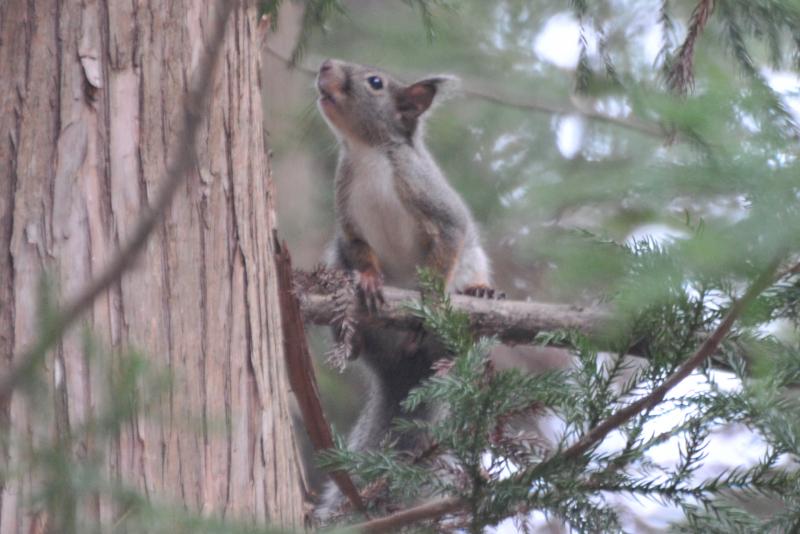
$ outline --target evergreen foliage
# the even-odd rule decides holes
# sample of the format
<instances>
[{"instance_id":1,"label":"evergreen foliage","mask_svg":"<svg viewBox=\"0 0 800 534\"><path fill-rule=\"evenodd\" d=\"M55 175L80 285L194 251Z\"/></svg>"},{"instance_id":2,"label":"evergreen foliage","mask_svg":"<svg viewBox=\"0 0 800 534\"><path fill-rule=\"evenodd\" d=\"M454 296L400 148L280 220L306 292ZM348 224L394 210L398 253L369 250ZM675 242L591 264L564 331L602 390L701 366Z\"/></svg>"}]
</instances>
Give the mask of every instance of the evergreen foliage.
<instances>
[{"instance_id":1,"label":"evergreen foliage","mask_svg":"<svg viewBox=\"0 0 800 534\"><path fill-rule=\"evenodd\" d=\"M641 341L637 332L650 331L658 335L648 340L650 366L633 369L622 348L618 355L600 358L592 340L571 332L544 333L542 341L552 342L555 337L574 346L578 364L571 370L537 374L496 370L487 356L492 339L472 339L466 317L453 309L440 284L423 275L424 300L412 306L429 330L439 336L452 355L438 365L436 375L411 392L403 406L410 412L424 404L444 406L445 415L431 422L398 420L398 431L424 429L431 438L430 448L405 457L392 450L390 442L383 451L353 452L343 445L320 456L323 468L347 470L366 484L380 483L391 492L371 504L378 508L419 502L435 495L459 496L469 505L455 523L475 532L516 514L523 525L530 511L552 515L579 532L609 532L623 529L616 509L609 504L609 495L620 494L672 504L684 510L686 521L673 526L679 531L720 530L731 526L745 532L788 532L800 519L800 472L791 466L800 453L797 441L800 405L785 389L798 375L797 349L744 325L737 330L721 356L741 381L743 387L731 390L720 389L708 367L702 374L708 391L677 397L620 425L616 433L575 459L562 454L590 430L635 399L647 394L668 377L725 313L709 296L724 291L725 283L706 282L694 295L666 283L656 304L635 311L631 338L620 339L620 348ZM711 478L698 478L697 471L707 458L705 449L714 432L736 421L759 434L766 444L766 454L754 467L729 469ZM628 287L639 287L637 277L664 258L665 251L644 240L624 250L632 267ZM675 466L657 465L647 453L675 437L680 438L680 459ZM743 357L757 352L770 361L776 354L792 361L754 377ZM547 413L562 420L554 444L548 444L529 419ZM781 502L779 511L766 516L744 511L740 505L755 496ZM690 415L672 427L659 426L659 418L679 407Z\"/></svg>"}]
</instances>

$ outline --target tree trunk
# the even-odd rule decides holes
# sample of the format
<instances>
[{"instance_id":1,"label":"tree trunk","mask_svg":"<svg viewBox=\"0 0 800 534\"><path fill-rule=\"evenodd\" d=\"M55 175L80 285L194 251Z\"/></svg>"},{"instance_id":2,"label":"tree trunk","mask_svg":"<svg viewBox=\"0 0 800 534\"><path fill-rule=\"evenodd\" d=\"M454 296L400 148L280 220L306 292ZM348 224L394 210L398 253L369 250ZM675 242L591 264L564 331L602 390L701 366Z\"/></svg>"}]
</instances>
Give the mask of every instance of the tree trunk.
<instances>
[{"instance_id":1,"label":"tree trunk","mask_svg":"<svg viewBox=\"0 0 800 534\"><path fill-rule=\"evenodd\" d=\"M259 31L254 7L237 7L228 22L224 45L212 80L212 99L196 143L198 166L185 182L133 268L95 303L85 320L94 337L110 348L113 359L129 346L142 350L156 367L170 370L172 388L157 407L157 413L135 416L114 439L98 442L81 438L70 446L77 457L100 456L106 477L134 488L149 499L182 504L191 510L281 525L298 525L303 515L302 481L289 414L271 236L274 225L272 184L263 136L259 70ZM82 0L5 0L0 3L0 358L4 369L37 335L37 288L44 272L50 273L64 299L76 293L110 260L160 186L181 125L181 108L191 73L206 41L215 2L148 0L129 2ZM31 397L18 390L2 408L3 424L2 467L27 465L27 449L64 435L102 412L102 390L109 364L86 358L80 329L72 329L48 356L42 375L52 393L54 417L42 424ZM42 520L30 499L37 488L37 475L24 471L1 481L0 533L34 531ZM129 512L120 504L99 495L79 510L83 522L112 525Z\"/></svg>"}]
</instances>

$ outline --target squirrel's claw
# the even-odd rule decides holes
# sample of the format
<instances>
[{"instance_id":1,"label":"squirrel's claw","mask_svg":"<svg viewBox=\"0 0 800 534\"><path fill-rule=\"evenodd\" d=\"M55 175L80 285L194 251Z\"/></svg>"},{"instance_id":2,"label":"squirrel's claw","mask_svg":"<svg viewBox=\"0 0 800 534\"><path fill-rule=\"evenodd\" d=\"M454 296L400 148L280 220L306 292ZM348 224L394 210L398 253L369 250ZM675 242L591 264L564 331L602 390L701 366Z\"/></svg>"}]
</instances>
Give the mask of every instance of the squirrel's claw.
<instances>
[{"instance_id":1,"label":"squirrel's claw","mask_svg":"<svg viewBox=\"0 0 800 534\"><path fill-rule=\"evenodd\" d=\"M480 298L494 299L497 300L502 300L506 298L505 292L498 291L493 288L483 284L470 285L457 293Z\"/></svg>"},{"instance_id":2,"label":"squirrel's claw","mask_svg":"<svg viewBox=\"0 0 800 534\"><path fill-rule=\"evenodd\" d=\"M381 305L385 304L385 299L382 291L383 283L383 277L377 270L371 269L366 271L358 272L358 278L359 298L361 303L367 310L371 314L375 314Z\"/></svg>"}]
</instances>

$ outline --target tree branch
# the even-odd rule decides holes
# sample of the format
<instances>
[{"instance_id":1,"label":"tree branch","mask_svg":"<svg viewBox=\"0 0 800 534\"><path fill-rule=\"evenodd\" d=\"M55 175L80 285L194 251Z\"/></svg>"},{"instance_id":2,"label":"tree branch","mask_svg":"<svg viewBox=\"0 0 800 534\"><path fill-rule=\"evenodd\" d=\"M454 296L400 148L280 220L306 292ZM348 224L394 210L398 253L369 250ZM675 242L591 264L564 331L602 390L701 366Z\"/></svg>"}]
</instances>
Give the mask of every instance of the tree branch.
<instances>
[{"instance_id":1,"label":"tree branch","mask_svg":"<svg viewBox=\"0 0 800 534\"><path fill-rule=\"evenodd\" d=\"M529 98L522 99L513 97L509 95L502 95L475 87L470 85L461 89L463 94L507 107L556 115L577 114L586 118L610 124L642 133L657 139L664 140L669 138L669 132L657 123L650 123L632 118L609 115L601 113L589 105L581 105L577 99L571 101L569 105L561 105Z\"/></svg>"},{"instance_id":2,"label":"tree branch","mask_svg":"<svg viewBox=\"0 0 800 534\"><path fill-rule=\"evenodd\" d=\"M462 509L466 504L462 499L455 497L451 497L427 503L411 508L380 518L354 525L350 528L357 532L381 534L381 533L394 531L402 527L424 520L435 519Z\"/></svg>"},{"instance_id":3,"label":"tree branch","mask_svg":"<svg viewBox=\"0 0 800 534\"><path fill-rule=\"evenodd\" d=\"M693 58L695 42L704 28L714 8L714 0L701 0L694 9L692 13L686 38L678 50L677 58L668 71L667 80L667 85L679 94L686 94L694 83Z\"/></svg>"},{"instance_id":4,"label":"tree branch","mask_svg":"<svg viewBox=\"0 0 800 534\"><path fill-rule=\"evenodd\" d=\"M531 343L540 332L563 330L575 330L588 335L600 334L613 318L608 311L594 308L583 308L571 305L520 301L483 299L462 295L450 295L454 308L469 315L471 332L480 336L496 336L506 344ZM418 328L423 322L409 309L408 304L419 299L419 292L391 287L383 287L385 302L374 314L367 313L356 299L352 300L347 311L361 323L405 329ZM304 287L305 283L300 281L300 304L306 320L319 325L332 324L342 313L336 294L313 292L315 288Z\"/></svg>"},{"instance_id":5,"label":"tree branch","mask_svg":"<svg viewBox=\"0 0 800 534\"><path fill-rule=\"evenodd\" d=\"M142 216L128 241L105 268L83 289L56 312L46 331L42 332L38 340L16 358L12 367L0 380L0 400L6 400L20 380L34 370L45 354L63 335L92 305L95 299L112 285L132 265L166 210L180 185L185 181L190 171L196 166L194 150L200 125L204 116L212 84L212 74L221 50L227 21L233 8L239 5L237 1L219 1L216 10L218 14L211 29L208 46L201 47L203 53L196 68L184 102L183 127L174 158L169 165L162 181L164 184L149 209L144 209Z\"/></svg>"},{"instance_id":6,"label":"tree branch","mask_svg":"<svg viewBox=\"0 0 800 534\"><path fill-rule=\"evenodd\" d=\"M624 424L637 414L647 409L651 409L661 402L669 391L686 378L710 356L717 351L720 344L730 331L733 325L746 307L763 291L772 284L775 278L775 272L779 263L776 261L754 282L740 299L734 302L727 314L716 328L704 341L691 357L683 363L680 367L649 394L621 409L593 428L572 445L557 456L569 460L574 459L583 454L596 444L602 441L610 432ZM534 471L538 469L552 459L535 466Z\"/></svg>"}]
</instances>

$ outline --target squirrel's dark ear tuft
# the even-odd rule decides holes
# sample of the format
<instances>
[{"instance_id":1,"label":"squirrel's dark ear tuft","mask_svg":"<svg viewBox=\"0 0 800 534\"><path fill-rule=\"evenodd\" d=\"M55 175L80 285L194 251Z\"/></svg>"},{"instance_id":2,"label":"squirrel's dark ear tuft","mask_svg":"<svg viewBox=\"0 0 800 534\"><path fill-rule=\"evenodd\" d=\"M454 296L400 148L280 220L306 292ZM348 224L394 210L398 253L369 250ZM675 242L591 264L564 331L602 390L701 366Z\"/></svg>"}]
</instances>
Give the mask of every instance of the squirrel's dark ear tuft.
<instances>
[{"instance_id":1,"label":"squirrel's dark ear tuft","mask_svg":"<svg viewBox=\"0 0 800 534\"><path fill-rule=\"evenodd\" d=\"M440 103L455 92L459 84L459 79L448 75L439 75L418 81L402 89L397 96L397 105L398 109L405 117L415 119L431 108L434 103Z\"/></svg>"}]
</instances>

